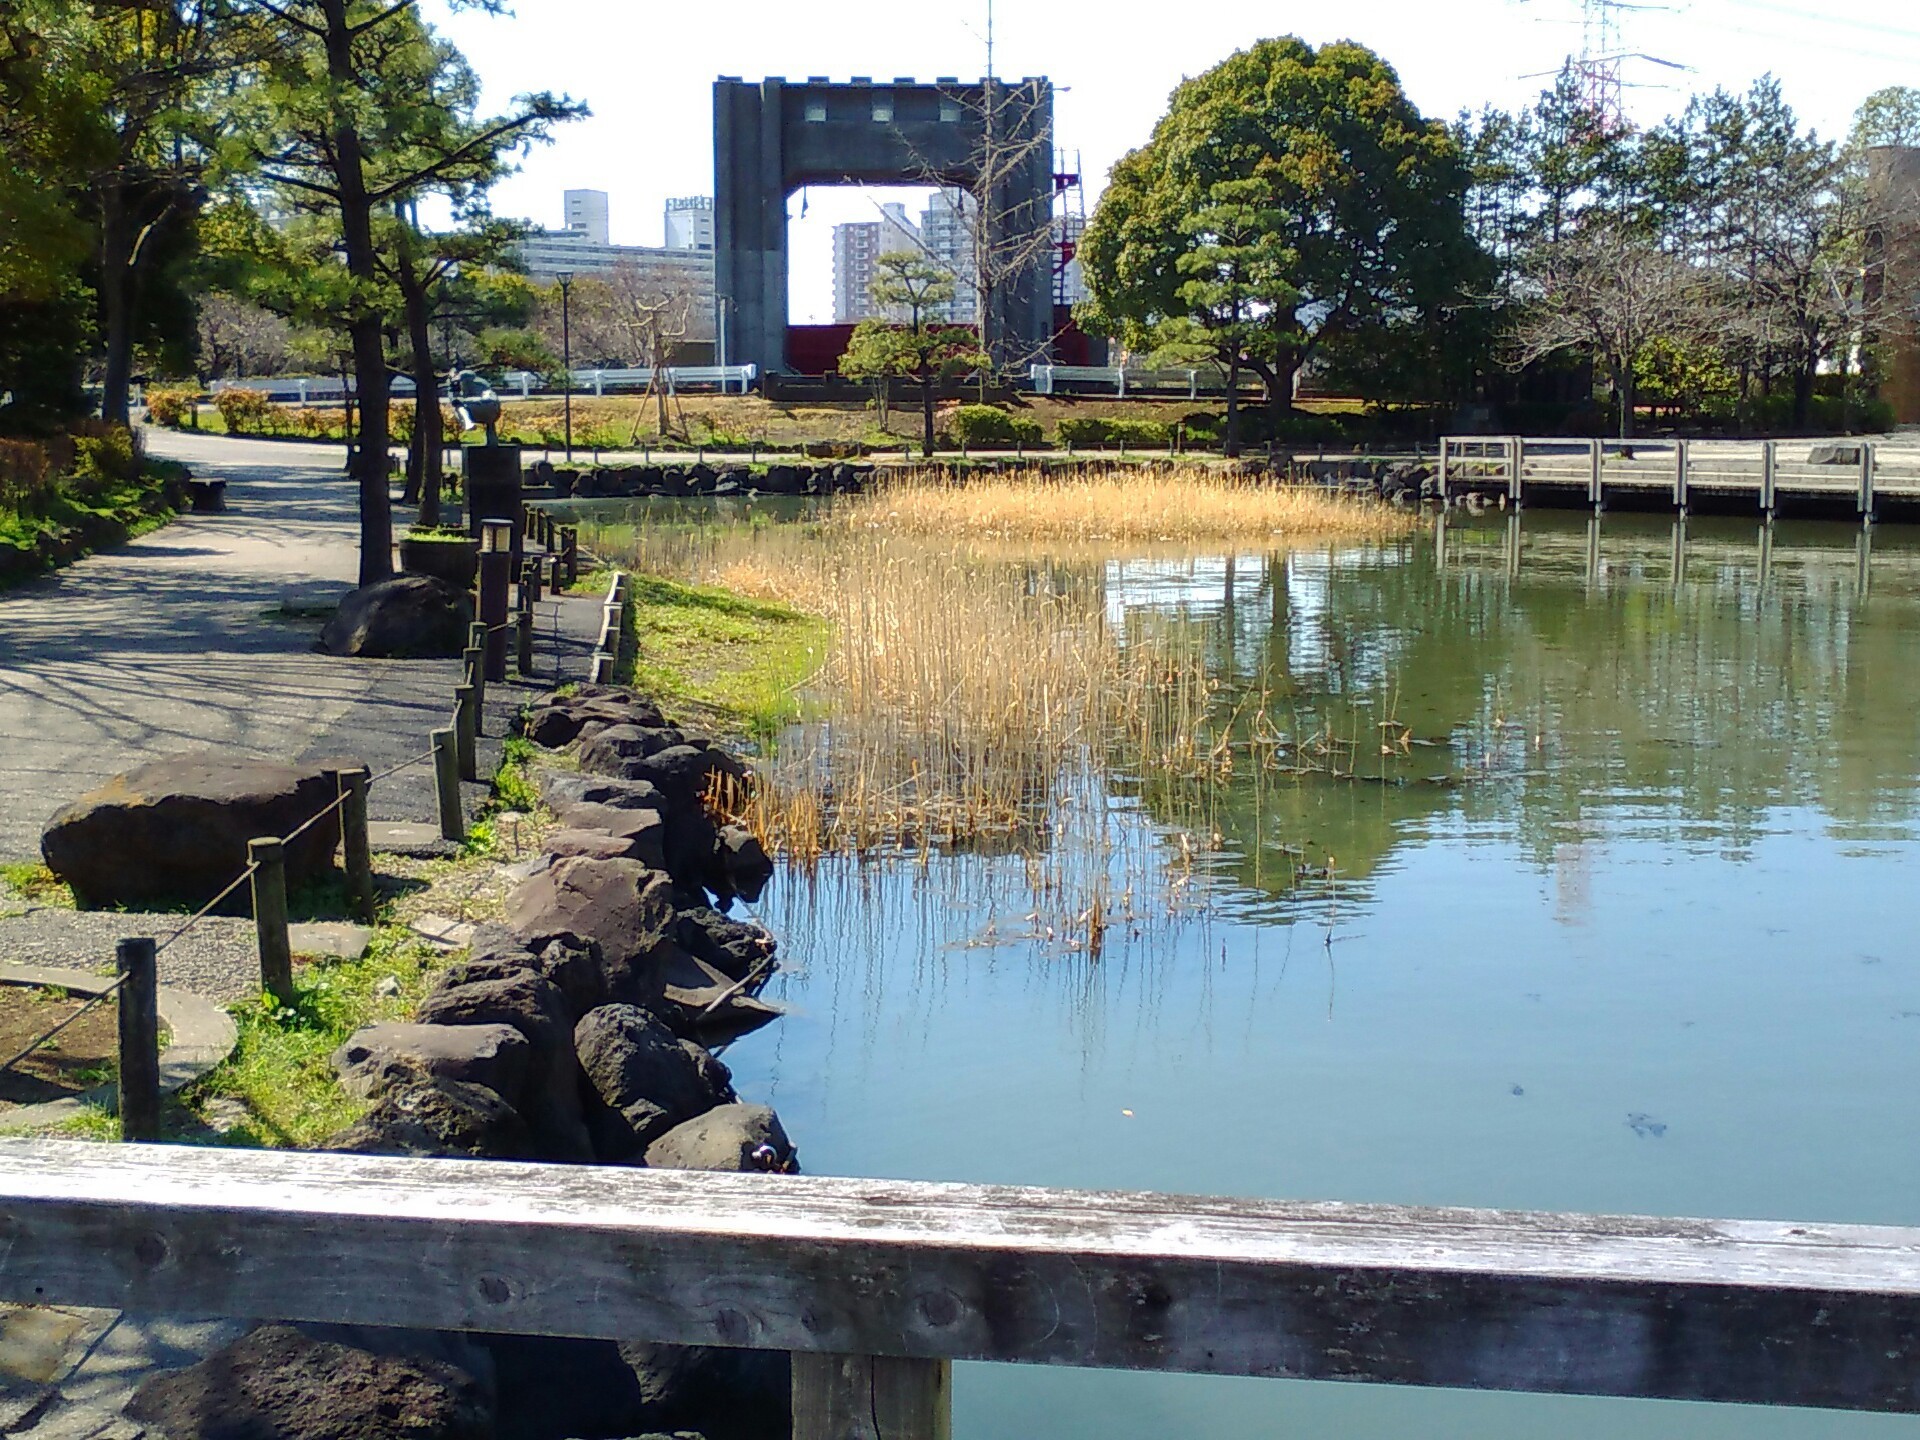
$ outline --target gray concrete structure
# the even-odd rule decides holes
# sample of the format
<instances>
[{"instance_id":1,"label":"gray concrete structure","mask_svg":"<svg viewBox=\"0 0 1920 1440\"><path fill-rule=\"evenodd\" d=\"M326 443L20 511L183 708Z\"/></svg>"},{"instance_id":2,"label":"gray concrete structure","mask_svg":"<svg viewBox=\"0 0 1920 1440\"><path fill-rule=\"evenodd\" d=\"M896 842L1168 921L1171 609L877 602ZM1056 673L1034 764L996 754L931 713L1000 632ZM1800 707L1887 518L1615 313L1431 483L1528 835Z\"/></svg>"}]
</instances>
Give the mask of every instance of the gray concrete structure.
<instances>
[{"instance_id":1,"label":"gray concrete structure","mask_svg":"<svg viewBox=\"0 0 1920 1440\"><path fill-rule=\"evenodd\" d=\"M787 196L802 186L850 184L955 186L988 191L982 247L992 255L1018 257L1017 273L994 277L985 333L1002 363L1020 365L1047 358L1053 323L1049 246L1023 243L1021 237L1048 231L1053 197L1052 85L1047 79L875 83L863 76L842 84L815 77L803 83L775 77L755 83L724 76L714 86L716 245L716 309L726 312L729 364L754 363L766 371L785 371L788 294Z\"/></svg>"}]
</instances>

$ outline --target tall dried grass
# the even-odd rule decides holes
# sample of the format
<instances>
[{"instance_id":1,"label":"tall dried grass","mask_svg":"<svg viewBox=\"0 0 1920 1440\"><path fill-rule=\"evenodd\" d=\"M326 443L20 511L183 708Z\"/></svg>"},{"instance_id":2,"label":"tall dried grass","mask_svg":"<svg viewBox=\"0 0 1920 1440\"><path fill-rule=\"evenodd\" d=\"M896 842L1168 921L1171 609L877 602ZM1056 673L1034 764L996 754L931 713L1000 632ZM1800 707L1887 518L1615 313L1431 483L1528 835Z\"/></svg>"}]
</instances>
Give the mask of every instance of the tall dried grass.
<instances>
[{"instance_id":1,"label":"tall dried grass","mask_svg":"<svg viewBox=\"0 0 1920 1440\"><path fill-rule=\"evenodd\" d=\"M1150 468L1118 468L1056 476L1039 469L951 480L919 471L896 472L835 514L838 523L853 527L878 526L894 534L965 539L1193 544L1233 540L1288 543L1310 539L1379 540L1403 534L1412 526L1411 516L1371 498L1353 497L1321 488L1248 479L1204 465Z\"/></svg>"}]
</instances>

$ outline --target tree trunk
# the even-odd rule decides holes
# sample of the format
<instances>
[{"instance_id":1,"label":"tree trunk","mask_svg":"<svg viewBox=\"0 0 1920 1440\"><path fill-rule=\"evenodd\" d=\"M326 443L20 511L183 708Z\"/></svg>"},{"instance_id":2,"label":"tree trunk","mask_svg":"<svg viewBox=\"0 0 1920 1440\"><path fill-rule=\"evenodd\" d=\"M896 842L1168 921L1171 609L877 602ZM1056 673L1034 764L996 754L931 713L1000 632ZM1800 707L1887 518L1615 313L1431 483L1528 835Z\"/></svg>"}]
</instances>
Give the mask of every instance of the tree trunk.
<instances>
[{"instance_id":1,"label":"tree trunk","mask_svg":"<svg viewBox=\"0 0 1920 1440\"><path fill-rule=\"evenodd\" d=\"M360 510L359 585L363 587L389 578L393 572L389 481L389 388L380 314L373 307L377 273L370 200L365 181L362 139L351 117L342 108L333 126L334 164L340 206L346 267L356 286L358 311L349 323L359 414L354 463ZM346 0L322 0L329 79L347 96L364 88L355 68Z\"/></svg>"},{"instance_id":2,"label":"tree trunk","mask_svg":"<svg viewBox=\"0 0 1920 1440\"><path fill-rule=\"evenodd\" d=\"M403 285L412 357L412 376L415 388L414 452L418 458L419 482L417 521L422 526L437 526L440 522L442 482L442 437L437 375L431 347L431 320L429 298L424 285L416 281Z\"/></svg>"},{"instance_id":3,"label":"tree trunk","mask_svg":"<svg viewBox=\"0 0 1920 1440\"><path fill-rule=\"evenodd\" d=\"M923 427L923 458L929 459L933 456L935 447L935 385L933 379L923 378L920 382L922 401Z\"/></svg>"},{"instance_id":4,"label":"tree trunk","mask_svg":"<svg viewBox=\"0 0 1920 1440\"><path fill-rule=\"evenodd\" d=\"M1635 393L1631 366L1615 368L1613 373L1616 395L1619 405L1619 438L1623 440L1632 438L1634 433L1634 409Z\"/></svg>"},{"instance_id":5,"label":"tree trunk","mask_svg":"<svg viewBox=\"0 0 1920 1440\"><path fill-rule=\"evenodd\" d=\"M1269 439L1276 442L1282 439L1283 422L1294 412L1293 396L1294 382L1299 362L1291 357L1274 366L1268 380Z\"/></svg>"},{"instance_id":6,"label":"tree trunk","mask_svg":"<svg viewBox=\"0 0 1920 1440\"><path fill-rule=\"evenodd\" d=\"M103 371L102 420L126 426L130 420L130 391L132 360L133 219L127 214L125 188L116 180L108 180L101 191L100 295L102 311Z\"/></svg>"},{"instance_id":7,"label":"tree trunk","mask_svg":"<svg viewBox=\"0 0 1920 1440\"><path fill-rule=\"evenodd\" d=\"M1224 449L1227 458L1237 457L1240 452L1238 428L1238 391L1239 359L1237 354L1228 357Z\"/></svg>"},{"instance_id":8,"label":"tree trunk","mask_svg":"<svg viewBox=\"0 0 1920 1440\"><path fill-rule=\"evenodd\" d=\"M1793 422L1796 428L1806 430L1811 428L1811 411L1817 366L1817 354L1809 347L1809 353L1804 362L1796 368L1792 402Z\"/></svg>"}]
</instances>

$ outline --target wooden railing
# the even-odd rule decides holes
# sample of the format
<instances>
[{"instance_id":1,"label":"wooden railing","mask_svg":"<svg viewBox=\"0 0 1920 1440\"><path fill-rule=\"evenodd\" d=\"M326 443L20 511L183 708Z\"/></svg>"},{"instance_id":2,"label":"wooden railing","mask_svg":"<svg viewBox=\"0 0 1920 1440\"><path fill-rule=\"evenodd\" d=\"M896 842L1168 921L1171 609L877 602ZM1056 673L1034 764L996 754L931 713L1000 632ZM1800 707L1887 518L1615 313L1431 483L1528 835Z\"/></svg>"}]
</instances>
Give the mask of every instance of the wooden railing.
<instances>
[{"instance_id":1,"label":"wooden railing","mask_svg":"<svg viewBox=\"0 0 1920 1440\"><path fill-rule=\"evenodd\" d=\"M790 1177L41 1141L0 1143L0 1300L195 1314L775 1349L794 1353L796 1440L871 1436L916 1440L946 1434L951 1359L1920 1412L1920 1229L1422 1209L810 1177Z\"/></svg>"}]
</instances>

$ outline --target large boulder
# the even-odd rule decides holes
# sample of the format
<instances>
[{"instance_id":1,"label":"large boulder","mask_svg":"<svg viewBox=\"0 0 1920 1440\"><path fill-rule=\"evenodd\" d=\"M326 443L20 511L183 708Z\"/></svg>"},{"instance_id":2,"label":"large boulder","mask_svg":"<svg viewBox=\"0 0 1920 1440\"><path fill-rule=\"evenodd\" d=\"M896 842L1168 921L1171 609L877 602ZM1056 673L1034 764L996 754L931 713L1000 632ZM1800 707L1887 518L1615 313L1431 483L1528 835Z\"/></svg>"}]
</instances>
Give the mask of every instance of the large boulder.
<instances>
[{"instance_id":1,"label":"large boulder","mask_svg":"<svg viewBox=\"0 0 1920 1440\"><path fill-rule=\"evenodd\" d=\"M570 771L544 770L540 772L539 785L542 800L551 808L557 811L569 805L588 804L624 809L646 809L658 811L663 802L660 791L648 782Z\"/></svg>"},{"instance_id":2,"label":"large boulder","mask_svg":"<svg viewBox=\"0 0 1920 1440\"><path fill-rule=\"evenodd\" d=\"M460 1025L501 1023L519 1030L533 1046L531 1078L523 1113L534 1133L541 1158L572 1162L591 1158L591 1147L581 1118L579 1073L571 1042L571 1010L561 989L542 975L522 969L475 979L456 970L420 1005L415 1018L423 1024Z\"/></svg>"},{"instance_id":3,"label":"large boulder","mask_svg":"<svg viewBox=\"0 0 1920 1440\"><path fill-rule=\"evenodd\" d=\"M187 1369L158 1374L143 1383L126 1406L126 1415L179 1440L462 1440L492 1440L495 1429L485 1386L464 1370L434 1359L380 1354L307 1336L291 1326L268 1324Z\"/></svg>"},{"instance_id":4,"label":"large boulder","mask_svg":"<svg viewBox=\"0 0 1920 1440\"><path fill-rule=\"evenodd\" d=\"M638 1381L645 1414L652 1426L696 1427L705 1440L791 1440L791 1358L784 1352L626 1342L619 1351Z\"/></svg>"},{"instance_id":5,"label":"large boulder","mask_svg":"<svg viewBox=\"0 0 1920 1440\"><path fill-rule=\"evenodd\" d=\"M572 934L557 934L546 938L538 953L502 925L489 922L479 925L470 940L468 958L449 967L437 988L445 990L479 981L505 979L519 972L529 972L550 981L566 1002L568 1028L590 1010L608 1002L604 963L597 945Z\"/></svg>"},{"instance_id":6,"label":"large boulder","mask_svg":"<svg viewBox=\"0 0 1920 1440\"><path fill-rule=\"evenodd\" d=\"M545 1149L536 1140L524 1118L497 1093L484 1086L433 1075L396 1060L382 1067L375 1078L374 1105L357 1122L332 1136L322 1148L346 1153L510 1159L545 1159Z\"/></svg>"},{"instance_id":7,"label":"large boulder","mask_svg":"<svg viewBox=\"0 0 1920 1440\"><path fill-rule=\"evenodd\" d=\"M556 815L561 824L568 829L601 832L622 841L626 847L623 858L631 859L655 869L664 868L666 827L659 812L651 809L625 808L602 804L583 803L563 805L557 808ZM549 847L548 853L562 853Z\"/></svg>"},{"instance_id":8,"label":"large boulder","mask_svg":"<svg viewBox=\"0 0 1920 1440\"><path fill-rule=\"evenodd\" d=\"M667 727L648 727L631 723L616 723L596 731L582 741L577 755L583 772L624 777L632 762L687 743L686 736L679 730Z\"/></svg>"},{"instance_id":9,"label":"large boulder","mask_svg":"<svg viewBox=\"0 0 1920 1440\"><path fill-rule=\"evenodd\" d=\"M495 1440L571 1440L575 1437L628 1437L655 1428L640 1380L614 1341L509 1335L480 1335L475 1341L491 1353L499 1396Z\"/></svg>"},{"instance_id":10,"label":"large boulder","mask_svg":"<svg viewBox=\"0 0 1920 1440\"><path fill-rule=\"evenodd\" d=\"M635 1006L615 1004L590 1012L576 1028L574 1041L581 1068L604 1110L588 1116L601 1160L616 1162L632 1158L677 1124L734 1099L729 1070L702 1047L680 1039L656 1017Z\"/></svg>"},{"instance_id":11,"label":"large boulder","mask_svg":"<svg viewBox=\"0 0 1920 1440\"><path fill-rule=\"evenodd\" d=\"M330 655L381 658L458 658L465 649L473 612L467 593L451 583L432 576L405 574L348 593L322 631L320 648Z\"/></svg>"},{"instance_id":12,"label":"large boulder","mask_svg":"<svg viewBox=\"0 0 1920 1440\"><path fill-rule=\"evenodd\" d=\"M555 935L572 935L593 941L600 950L609 995L631 1003L644 1004L659 996L662 987L660 944L673 918L671 883L667 876L633 860L602 860L574 857L561 859L527 879L507 897L506 922L528 945L543 949Z\"/></svg>"},{"instance_id":13,"label":"large boulder","mask_svg":"<svg viewBox=\"0 0 1920 1440\"><path fill-rule=\"evenodd\" d=\"M652 1009L677 1035L708 1047L728 1043L779 1018L786 1012L757 998L757 992L770 977L770 970L743 986L708 963L686 953L677 945L671 945L663 996Z\"/></svg>"},{"instance_id":14,"label":"large boulder","mask_svg":"<svg viewBox=\"0 0 1920 1440\"><path fill-rule=\"evenodd\" d=\"M775 938L765 927L751 922L736 921L709 907L692 907L676 913L671 936L681 948L734 980L743 980L757 971L765 974L770 967L766 964L777 950Z\"/></svg>"},{"instance_id":15,"label":"large boulder","mask_svg":"<svg viewBox=\"0 0 1920 1440\"><path fill-rule=\"evenodd\" d=\"M718 827L706 888L720 896L738 896L750 903L757 901L774 874L774 865L759 839L737 823Z\"/></svg>"},{"instance_id":16,"label":"large boulder","mask_svg":"<svg viewBox=\"0 0 1920 1440\"><path fill-rule=\"evenodd\" d=\"M282 765L207 752L154 761L113 778L57 811L42 835L42 854L51 872L71 886L80 908L202 906L237 878L248 863L248 842L254 838L289 835L337 800L335 780L319 768ZM288 844L284 853L290 887L331 874L340 832L336 811ZM250 915L250 892L242 885L221 906L224 913Z\"/></svg>"},{"instance_id":17,"label":"large boulder","mask_svg":"<svg viewBox=\"0 0 1920 1440\"><path fill-rule=\"evenodd\" d=\"M795 1152L775 1112L769 1107L738 1103L719 1106L673 1128L651 1144L644 1153L648 1167L748 1173L795 1173L799 1169Z\"/></svg>"},{"instance_id":18,"label":"large boulder","mask_svg":"<svg viewBox=\"0 0 1920 1440\"><path fill-rule=\"evenodd\" d=\"M531 1071L532 1045L519 1030L506 1024L434 1025L388 1022L362 1027L335 1051L331 1061L344 1089L353 1094L367 1097L383 1086L383 1078L397 1066L489 1088L513 1106L524 1100Z\"/></svg>"}]
</instances>

